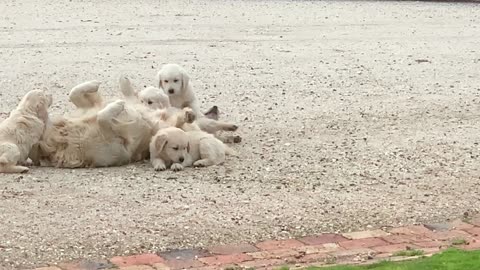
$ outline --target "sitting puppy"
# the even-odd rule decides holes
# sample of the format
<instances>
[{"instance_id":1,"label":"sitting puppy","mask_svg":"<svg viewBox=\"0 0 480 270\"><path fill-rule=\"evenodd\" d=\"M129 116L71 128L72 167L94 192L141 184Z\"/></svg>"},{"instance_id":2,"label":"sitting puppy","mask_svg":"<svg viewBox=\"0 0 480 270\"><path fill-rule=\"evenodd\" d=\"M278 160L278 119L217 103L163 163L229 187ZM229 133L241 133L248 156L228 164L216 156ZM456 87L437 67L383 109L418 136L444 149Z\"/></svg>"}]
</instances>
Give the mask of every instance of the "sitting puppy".
<instances>
[{"instance_id":1,"label":"sitting puppy","mask_svg":"<svg viewBox=\"0 0 480 270\"><path fill-rule=\"evenodd\" d=\"M186 132L178 128L172 127L162 129L153 137L150 143L150 148L151 162L155 170L160 171L169 168L175 171L183 170L183 168L192 166L199 167L203 167L221 164L225 161L225 154L233 154L233 151L211 134L201 131L190 131Z\"/></svg>"},{"instance_id":2,"label":"sitting puppy","mask_svg":"<svg viewBox=\"0 0 480 270\"><path fill-rule=\"evenodd\" d=\"M197 118L197 123L201 130L202 130L215 135L219 131L235 131L239 128L235 124L219 121L218 120L218 108L213 108L208 111L206 115L200 112L199 102L198 101L191 86L189 77L185 70L176 64L165 64L160 70L157 75L158 86L168 95L171 106L181 109L188 107L192 109ZM233 137L228 137L222 140L225 142L239 142L242 140L238 135Z\"/></svg>"},{"instance_id":3,"label":"sitting puppy","mask_svg":"<svg viewBox=\"0 0 480 270\"><path fill-rule=\"evenodd\" d=\"M23 97L16 109L11 112L9 117L0 123L0 173L23 173L29 171L28 167L22 166L18 164L25 164L34 145L39 142L46 128L48 120L48 109L52 103L52 96L41 90L32 90Z\"/></svg>"}]
</instances>

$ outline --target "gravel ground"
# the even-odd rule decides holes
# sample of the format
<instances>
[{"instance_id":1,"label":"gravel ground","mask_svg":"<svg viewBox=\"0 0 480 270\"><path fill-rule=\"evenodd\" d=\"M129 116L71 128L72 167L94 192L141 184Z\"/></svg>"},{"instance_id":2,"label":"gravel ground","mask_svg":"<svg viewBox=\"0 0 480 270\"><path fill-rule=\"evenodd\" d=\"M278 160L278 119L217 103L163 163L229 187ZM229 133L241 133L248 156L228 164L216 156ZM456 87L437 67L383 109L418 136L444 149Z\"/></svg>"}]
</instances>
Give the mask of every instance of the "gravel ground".
<instances>
[{"instance_id":1,"label":"gravel ground","mask_svg":"<svg viewBox=\"0 0 480 270\"><path fill-rule=\"evenodd\" d=\"M480 6L468 4L397 2L225 1L60 1L46 0L22 1L0 1L0 56L3 63L0 69L0 112L9 112L23 94L34 87L47 86L54 94L53 115L71 110L66 94L75 85L86 80L97 79L103 81L101 91L113 97L117 94L117 78L122 72L128 74L139 88L153 83L156 70L164 63L177 62L188 70L204 109L216 104L222 109L222 118L240 123L243 142L235 147L240 158L230 158L224 166L173 172L155 173L147 163L115 168L77 170L34 168L26 175L1 175L0 187L0 270L44 265L48 262L189 247L306 235L315 233L355 230L420 222L435 222L480 211L479 149L480 79Z\"/></svg>"}]
</instances>

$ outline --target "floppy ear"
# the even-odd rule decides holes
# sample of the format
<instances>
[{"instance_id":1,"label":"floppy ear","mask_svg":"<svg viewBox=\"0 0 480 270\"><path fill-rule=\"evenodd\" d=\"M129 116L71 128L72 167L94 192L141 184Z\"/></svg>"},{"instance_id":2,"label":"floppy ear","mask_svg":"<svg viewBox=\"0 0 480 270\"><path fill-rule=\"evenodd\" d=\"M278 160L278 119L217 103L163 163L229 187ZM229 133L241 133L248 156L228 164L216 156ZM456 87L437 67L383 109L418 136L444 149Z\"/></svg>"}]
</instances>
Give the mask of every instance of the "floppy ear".
<instances>
[{"instance_id":1,"label":"floppy ear","mask_svg":"<svg viewBox=\"0 0 480 270\"><path fill-rule=\"evenodd\" d=\"M162 70L161 70L157 73L156 77L157 83L157 87L160 87L158 88L163 89L162 79L161 72L162 74Z\"/></svg>"},{"instance_id":2,"label":"floppy ear","mask_svg":"<svg viewBox=\"0 0 480 270\"><path fill-rule=\"evenodd\" d=\"M182 90L184 93L187 89L189 85L189 81L190 79L188 75L184 69L181 69L182 81Z\"/></svg>"},{"instance_id":3,"label":"floppy ear","mask_svg":"<svg viewBox=\"0 0 480 270\"><path fill-rule=\"evenodd\" d=\"M167 140L168 136L166 134L162 134L158 136L155 141L155 146L158 152L159 151L163 151L163 150L166 145L168 141Z\"/></svg>"}]
</instances>

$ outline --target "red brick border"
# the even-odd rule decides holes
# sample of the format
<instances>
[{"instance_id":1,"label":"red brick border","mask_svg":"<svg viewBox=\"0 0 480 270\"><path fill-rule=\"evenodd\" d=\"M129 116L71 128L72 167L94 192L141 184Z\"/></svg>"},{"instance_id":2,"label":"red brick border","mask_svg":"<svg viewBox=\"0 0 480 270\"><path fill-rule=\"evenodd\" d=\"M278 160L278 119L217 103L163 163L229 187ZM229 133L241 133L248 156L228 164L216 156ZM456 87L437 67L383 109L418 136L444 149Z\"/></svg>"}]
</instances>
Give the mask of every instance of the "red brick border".
<instances>
[{"instance_id":1,"label":"red brick border","mask_svg":"<svg viewBox=\"0 0 480 270\"><path fill-rule=\"evenodd\" d=\"M144 254L114 257L107 261L82 261L59 263L35 269L36 270L95 270L106 269L137 270L218 269L223 269L234 266L239 268L274 269L288 265L295 267L314 265L367 263L385 259L396 260L408 259L413 257L395 257L396 252L412 249L423 250L426 255L436 253L448 247L453 246L467 250L480 249L480 216L466 222L459 220L442 224L431 224L399 227L386 230L377 230L334 234L330 233L304 237L297 239L269 240L253 244L235 244L215 246L204 249L192 249L167 251L156 254Z\"/></svg>"}]
</instances>

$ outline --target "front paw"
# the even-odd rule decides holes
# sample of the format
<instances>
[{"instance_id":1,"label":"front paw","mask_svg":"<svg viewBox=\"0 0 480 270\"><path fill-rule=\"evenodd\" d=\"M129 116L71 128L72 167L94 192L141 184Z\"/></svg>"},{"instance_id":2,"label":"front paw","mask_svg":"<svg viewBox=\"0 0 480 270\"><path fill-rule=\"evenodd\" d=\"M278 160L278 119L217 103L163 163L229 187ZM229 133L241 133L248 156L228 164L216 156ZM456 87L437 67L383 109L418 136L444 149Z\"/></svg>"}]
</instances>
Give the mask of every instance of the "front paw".
<instances>
[{"instance_id":1,"label":"front paw","mask_svg":"<svg viewBox=\"0 0 480 270\"><path fill-rule=\"evenodd\" d=\"M167 169L165 165L166 164L158 164L154 165L154 170L157 171L163 171Z\"/></svg>"},{"instance_id":2,"label":"front paw","mask_svg":"<svg viewBox=\"0 0 480 270\"><path fill-rule=\"evenodd\" d=\"M199 160L193 163L194 168L195 167L206 167L207 165L204 160Z\"/></svg>"},{"instance_id":3,"label":"front paw","mask_svg":"<svg viewBox=\"0 0 480 270\"><path fill-rule=\"evenodd\" d=\"M177 163L175 163L171 165L171 169L174 171L180 171L184 169L184 168L181 164Z\"/></svg>"},{"instance_id":4,"label":"front paw","mask_svg":"<svg viewBox=\"0 0 480 270\"><path fill-rule=\"evenodd\" d=\"M235 131L239 128L238 127L237 125L232 125L234 124L227 126L226 131Z\"/></svg>"}]
</instances>

